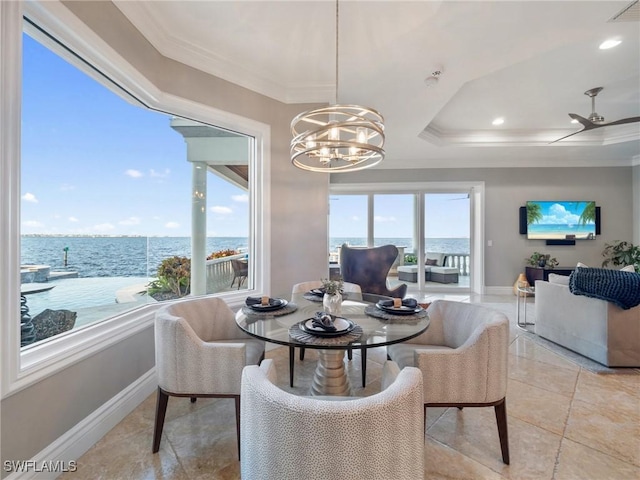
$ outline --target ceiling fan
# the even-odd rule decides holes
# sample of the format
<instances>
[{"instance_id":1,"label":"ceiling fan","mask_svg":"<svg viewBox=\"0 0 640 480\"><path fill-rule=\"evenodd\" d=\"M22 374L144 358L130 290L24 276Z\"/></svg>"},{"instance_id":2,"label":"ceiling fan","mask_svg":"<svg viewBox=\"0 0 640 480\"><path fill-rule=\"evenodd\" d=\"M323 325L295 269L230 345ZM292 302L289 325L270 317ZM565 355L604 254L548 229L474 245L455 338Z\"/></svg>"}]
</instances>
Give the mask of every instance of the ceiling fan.
<instances>
[{"instance_id":1,"label":"ceiling fan","mask_svg":"<svg viewBox=\"0 0 640 480\"><path fill-rule=\"evenodd\" d=\"M587 119L577 114L569 113L568 115L579 123L583 125L582 129L560 138L550 143L554 143L579 133L603 127L619 125L637 122L640 122L640 116L636 117L631 117L607 123L604 122L604 117L595 112L595 98L599 92L603 90L603 87L595 87L583 93L591 98L592 106L592 112Z\"/></svg>"}]
</instances>

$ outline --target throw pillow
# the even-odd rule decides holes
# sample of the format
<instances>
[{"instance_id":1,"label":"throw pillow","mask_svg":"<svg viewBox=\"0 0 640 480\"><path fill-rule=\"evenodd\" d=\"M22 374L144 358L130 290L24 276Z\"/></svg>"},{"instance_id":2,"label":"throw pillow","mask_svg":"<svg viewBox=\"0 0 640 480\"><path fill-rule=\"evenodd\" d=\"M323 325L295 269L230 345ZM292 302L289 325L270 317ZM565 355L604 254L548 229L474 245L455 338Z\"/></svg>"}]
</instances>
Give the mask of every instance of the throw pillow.
<instances>
[{"instance_id":1,"label":"throw pillow","mask_svg":"<svg viewBox=\"0 0 640 480\"><path fill-rule=\"evenodd\" d=\"M569 285L570 278L569 276L554 274L555 273L550 273L548 277L549 284L550 283L564 285Z\"/></svg>"},{"instance_id":2,"label":"throw pillow","mask_svg":"<svg viewBox=\"0 0 640 480\"><path fill-rule=\"evenodd\" d=\"M438 264L437 259L429 259L427 258L425 262L425 265L430 266L437 266Z\"/></svg>"},{"instance_id":3,"label":"throw pillow","mask_svg":"<svg viewBox=\"0 0 640 480\"><path fill-rule=\"evenodd\" d=\"M628 265L620 269L621 271L630 272L635 272L635 269L633 265Z\"/></svg>"}]
</instances>

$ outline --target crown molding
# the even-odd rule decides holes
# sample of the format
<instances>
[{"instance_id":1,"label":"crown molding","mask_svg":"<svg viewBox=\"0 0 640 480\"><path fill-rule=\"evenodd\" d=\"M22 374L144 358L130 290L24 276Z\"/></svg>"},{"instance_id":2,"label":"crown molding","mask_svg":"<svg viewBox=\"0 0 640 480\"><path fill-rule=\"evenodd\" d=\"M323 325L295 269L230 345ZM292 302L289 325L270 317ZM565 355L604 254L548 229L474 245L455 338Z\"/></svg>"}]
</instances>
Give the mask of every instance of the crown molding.
<instances>
[{"instance_id":1,"label":"crown molding","mask_svg":"<svg viewBox=\"0 0 640 480\"><path fill-rule=\"evenodd\" d=\"M113 2L121 12L161 55L222 79L284 103L321 103L330 101L335 96L335 84L303 84L283 83L268 77L251 68L251 66L221 55L178 37L160 27L160 22L149 2ZM146 25L143 32L137 25Z\"/></svg>"}]
</instances>

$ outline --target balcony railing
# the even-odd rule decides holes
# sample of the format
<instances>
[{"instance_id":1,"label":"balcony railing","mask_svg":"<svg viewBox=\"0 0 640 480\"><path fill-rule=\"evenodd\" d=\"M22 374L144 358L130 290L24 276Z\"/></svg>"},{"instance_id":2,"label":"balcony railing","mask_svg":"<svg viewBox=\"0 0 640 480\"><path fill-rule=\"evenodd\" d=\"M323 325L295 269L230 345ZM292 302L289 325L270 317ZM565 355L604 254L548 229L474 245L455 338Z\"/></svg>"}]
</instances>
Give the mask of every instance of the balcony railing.
<instances>
[{"instance_id":1,"label":"balcony railing","mask_svg":"<svg viewBox=\"0 0 640 480\"><path fill-rule=\"evenodd\" d=\"M230 289L231 283L234 277L234 273L231 260L245 258L246 254L242 253L236 255L228 256L206 261L206 288L207 294L216 293Z\"/></svg>"}]
</instances>

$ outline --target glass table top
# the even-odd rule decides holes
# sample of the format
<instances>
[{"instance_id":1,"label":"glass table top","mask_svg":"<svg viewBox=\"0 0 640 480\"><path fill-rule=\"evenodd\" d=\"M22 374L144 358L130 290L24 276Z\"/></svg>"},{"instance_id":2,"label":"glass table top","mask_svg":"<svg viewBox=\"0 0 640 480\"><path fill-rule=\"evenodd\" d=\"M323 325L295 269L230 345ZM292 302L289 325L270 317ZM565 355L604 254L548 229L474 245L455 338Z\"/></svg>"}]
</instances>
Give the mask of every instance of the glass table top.
<instances>
[{"instance_id":1,"label":"glass table top","mask_svg":"<svg viewBox=\"0 0 640 480\"><path fill-rule=\"evenodd\" d=\"M425 331L429 325L428 315L418 319L413 315L407 317L395 315L389 320L373 317L365 313L365 306L374 304L369 302L352 300L343 300L340 317L350 320L362 328L362 336L347 345L354 348L372 348L402 342L419 335ZM297 310L283 315L276 312L265 312L247 315L244 308L239 310L236 315L236 322L241 329L252 336L273 343L289 346L326 349L344 349L347 344L337 345L319 345L302 342L290 337L289 328L300 322L313 318L315 313L323 311L322 302L314 302L306 299L301 294L293 296L290 302L297 306Z\"/></svg>"}]
</instances>

